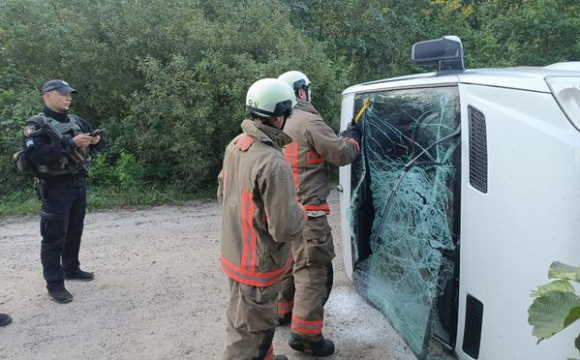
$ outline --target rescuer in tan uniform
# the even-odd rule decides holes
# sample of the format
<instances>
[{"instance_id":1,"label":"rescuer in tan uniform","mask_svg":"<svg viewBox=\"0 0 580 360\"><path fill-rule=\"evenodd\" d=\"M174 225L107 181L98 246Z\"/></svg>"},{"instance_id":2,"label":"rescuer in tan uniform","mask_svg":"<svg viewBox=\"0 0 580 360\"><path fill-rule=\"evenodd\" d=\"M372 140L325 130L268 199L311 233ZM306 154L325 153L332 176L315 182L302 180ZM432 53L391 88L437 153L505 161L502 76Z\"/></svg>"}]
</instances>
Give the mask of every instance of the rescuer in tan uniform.
<instances>
[{"instance_id":1,"label":"rescuer in tan uniform","mask_svg":"<svg viewBox=\"0 0 580 360\"><path fill-rule=\"evenodd\" d=\"M283 74L278 78L291 86L295 92L298 103L284 130L294 141L285 147L286 159L292 169L294 184L297 190L297 198L307 212L308 218L300 241L292 243L293 268L288 271L283 280L283 289L279 298L278 317L282 321L291 319L291 335L289 344L293 349L318 356L327 356L334 353L334 343L323 338L323 307L326 297L328 283L332 274L332 260L335 256L331 229L326 218L330 211L327 199L330 190L328 184L328 163L341 166L351 163L356 157L360 148L361 131L356 127L351 127L341 136L337 136L329 126L325 124L320 115L310 103L310 80L302 73L295 70Z\"/></svg>"},{"instance_id":2,"label":"rescuer in tan uniform","mask_svg":"<svg viewBox=\"0 0 580 360\"><path fill-rule=\"evenodd\" d=\"M288 359L284 355L273 356L272 341L277 323L277 296L281 289L280 281L292 261L289 242L300 239L306 216L297 200L291 170L283 157L282 150L292 139L281 130L296 103L292 89L282 81L275 79L262 79L253 84L247 92L246 105L253 119L243 121L242 126L243 133L235 138L226 148L222 170L219 176L218 200L222 207L221 246L221 268L229 276L230 295L227 317L227 345L222 359L252 360Z\"/></svg>"}]
</instances>

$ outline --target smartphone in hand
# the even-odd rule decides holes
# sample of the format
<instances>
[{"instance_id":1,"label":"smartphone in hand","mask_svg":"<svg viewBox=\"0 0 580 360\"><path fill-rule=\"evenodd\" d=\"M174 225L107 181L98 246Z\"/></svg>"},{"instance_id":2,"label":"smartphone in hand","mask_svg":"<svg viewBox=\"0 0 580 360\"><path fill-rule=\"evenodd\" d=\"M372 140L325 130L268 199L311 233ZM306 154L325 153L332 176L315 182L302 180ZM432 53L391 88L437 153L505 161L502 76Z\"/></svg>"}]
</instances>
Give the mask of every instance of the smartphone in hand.
<instances>
[{"instance_id":1,"label":"smartphone in hand","mask_svg":"<svg viewBox=\"0 0 580 360\"><path fill-rule=\"evenodd\" d=\"M106 131L103 127L102 129L100 129L94 130L94 131L90 133L90 136L94 137L102 134Z\"/></svg>"}]
</instances>

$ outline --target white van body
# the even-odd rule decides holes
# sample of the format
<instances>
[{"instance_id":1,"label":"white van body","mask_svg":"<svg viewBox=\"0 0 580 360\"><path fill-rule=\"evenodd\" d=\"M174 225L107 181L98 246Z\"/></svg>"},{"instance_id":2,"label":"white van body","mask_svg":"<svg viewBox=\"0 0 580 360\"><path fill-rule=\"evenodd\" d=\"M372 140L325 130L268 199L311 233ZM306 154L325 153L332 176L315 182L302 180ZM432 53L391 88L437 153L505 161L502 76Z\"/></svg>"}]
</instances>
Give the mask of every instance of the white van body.
<instances>
[{"instance_id":1,"label":"white van body","mask_svg":"<svg viewBox=\"0 0 580 360\"><path fill-rule=\"evenodd\" d=\"M351 86L343 92L341 129L345 129L360 109L355 100L370 94L381 94L409 89L428 90L442 88L456 89L458 95L461 135L457 139L460 143L460 184L459 241L456 306L453 314L454 328L443 342L461 359L508 360L540 360L578 358L574 340L580 332L580 324L576 322L560 333L538 344L529 324L527 311L533 300L529 292L549 281L547 275L550 264L555 260L575 266L580 265L580 129L580 119L571 120L561 107L547 80L554 78L570 79L580 85L580 62L557 64L545 67L526 67L439 72L394 78ZM351 280L356 270L356 256L353 252L352 215L353 165L340 168L340 193L344 265ZM485 117L487 169L484 190L475 188L470 177L470 143L469 114L474 108ZM474 330L465 328L470 310L465 302L469 295L479 302L480 320L475 338L477 344L466 352L465 337ZM416 352L419 358L425 355Z\"/></svg>"}]
</instances>

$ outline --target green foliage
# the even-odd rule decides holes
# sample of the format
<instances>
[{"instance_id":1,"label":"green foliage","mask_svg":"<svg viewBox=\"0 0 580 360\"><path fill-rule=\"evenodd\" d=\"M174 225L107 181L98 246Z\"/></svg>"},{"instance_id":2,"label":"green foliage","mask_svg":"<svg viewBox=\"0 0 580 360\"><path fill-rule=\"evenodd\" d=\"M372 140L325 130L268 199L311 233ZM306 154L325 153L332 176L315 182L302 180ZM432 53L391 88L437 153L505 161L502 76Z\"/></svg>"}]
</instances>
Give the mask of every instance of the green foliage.
<instances>
[{"instance_id":1,"label":"green foliage","mask_svg":"<svg viewBox=\"0 0 580 360\"><path fill-rule=\"evenodd\" d=\"M7 88L19 95L22 88L19 78L30 89L37 88L48 78L64 78L80 90L73 100L73 110L95 126L107 128L108 148L93 168L94 182L110 183L121 181L125 187L142 183L174 186L185 191L198 191L214 186L225 146L240 130L239 125L246 115L244 105L247 88L260 77L274 77L290 69L299 69L313 76L317 105L322 112L337 120L341 101L339 91L324 91L329 88L340 89L346 87L342 70L328 59L319 43L303 35L290 24L288 8L279 2L261 0L200 2L188 0L153 1L81 0L66 1L0 0L0 57ZM1 139L7 144L18 148L17 134ZM26 116L13 116L16 124L22 124ZM119 171L115 177L106 173L107 167ZM132 155L118 163L123 151ZM15 134L13 128L5 133Z\"/></svg>"},{"instance_id":2,"label":"green foliage","mask_svg":"<svg viewBox=\"0 0 580 360\"><path fill-rule=\"evenodd\" d=\"M0 196L0 218L1 218L13 215L27 215L38 214L40 207L40 201L36 193L32 180L28 179L27 180L21 190L12 190L6 193L8 194Z\"/></svg>"},{"instance_id":3,"label":"green foliage","mask_svg":"<svg viewBox=\"0 0 580 360\"><path fill-rule=\"evenodd\" d=\"M338 129L342 90L351 84L426 70L410 65L410 49L414 42L452 34L460 36L466 49L467 67L543 65L559 61L580 59L580 2L569 0L507 1L443 0L354 0L346 2L310 0L220 0L208 1L186 0L0 0L0 194L0 198L27 186L13 169L11 156L20 146L20 135L24 121L40 109L39 88L49 78L64 78L79 90L72 103L72 109L95 127L107 127L107 150L96 157L92 169L91 183L118 187L145 186L171 187L187 192L204 190L214 186L226 144L240 131L239 124L245 116L244 103L247 88L261 77L274 77L293 68L305 73L312 79L313 103L330 125Z\"/></svg>"},{"instance_id":4,"label":"green foliage","mask_svg":"<svg viewBox=\"0 0 580 360\"><path fill-rule=\"evenodd\" d=\"M165 187L148 186L134 187L124 189L118 186L98 185L93 185L88 186L87 195L87 209L90 211L108 209L118 209L133 206L152 206L164 204L183 205L188 201L198 199L208 199L215 196L215 186L204 191L193 193L184 192L178 189ZM35 215L39 213L41 204L34 189L32 181L28 181L24 189L11 192L0 201L0 219L10 216L19 215Z\"/></svg>"},{"instance_id":5,"label":"green foliage","mask_svg":"<svg viewBox=\"0 0 580 360\"><path fill-rule=\"evenodd\" d=\"M136 161L134 156L128 153L122 152L114 172L118 179L121 189L139 188L142 181L144 170L142 166Z\"/></svg>"},{"instance_id":6,"label":"green foliage","mask_svg":"<svg viewBox=\"0 0 580 360\"><path fill-rule=\"evenodd\" d=\"M540 287L531 295L536 298L528 310L529 317L528 321L533 327L533 335L538 338L538 343L545 339L549 338L580 319L580 296L576 295L574 288L568 281L580 282L580 267L574 267L558 262L553 262L550 267L548 278L560 279ZM580 353L580 334L575 341L575 345Z\"/></svg>"},{"instance_id":7,"label":"green foliage","mask_svg":"<svg viewBox=\"0 0 580 360\"><path fill-rule=\"evenodd\" d=\"M21 139L23 131L23 125L25 120L34 114L38 104L37 94L33 91L24 89L18 92L13 89L2 89L0 86L0 154L3 154L0 158L0 198L4 197L16 188L21 188L23 183L23 177L15 169L13 161L13 154L21 149Z\"/></svg>"}]
</instances>

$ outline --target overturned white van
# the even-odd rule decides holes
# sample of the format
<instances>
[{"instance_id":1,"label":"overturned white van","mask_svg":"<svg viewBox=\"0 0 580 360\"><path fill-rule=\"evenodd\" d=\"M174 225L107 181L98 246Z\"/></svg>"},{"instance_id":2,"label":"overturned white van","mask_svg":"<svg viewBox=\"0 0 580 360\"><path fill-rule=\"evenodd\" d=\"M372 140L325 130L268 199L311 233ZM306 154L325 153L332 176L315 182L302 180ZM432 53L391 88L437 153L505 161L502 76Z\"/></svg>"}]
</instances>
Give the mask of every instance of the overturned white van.
<instances>
[{"instance_id":1,"label":"overturned white van","mask_svg":"<svg viewBox=\"0 0 580 360\"><path fill-rule=\"evenodd\" d=\"M580 63L561 63L543 67L523 67L499 69L463 70L463 49L459 38L451 36L416 44L412 50L415 64L437 64L439 71L370 82L350 87L343 92L341 127L345 128L368 100L370 104L362 114L364 133L361 154L352 165L340 169L341 212L344 264L357 290L371 303L386 315L420 360L429 356L429 342L435 337L461 359L508 360L546 360L578 357L573 343L580 330L578 323L538 345L528 321L528 308L532 302L530 291L547 282L547 270L554 260L580 266Z\"/></svg>"}]
</instances>

